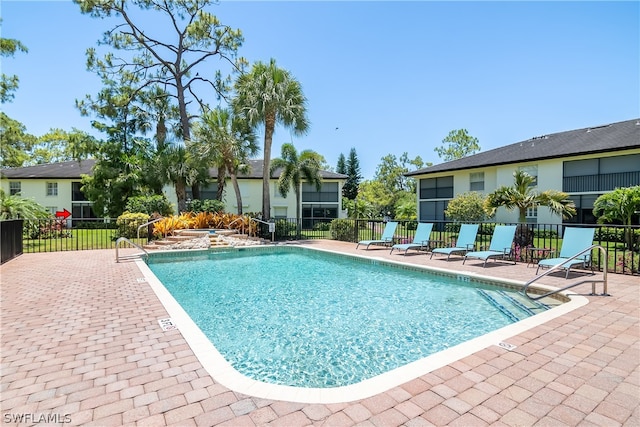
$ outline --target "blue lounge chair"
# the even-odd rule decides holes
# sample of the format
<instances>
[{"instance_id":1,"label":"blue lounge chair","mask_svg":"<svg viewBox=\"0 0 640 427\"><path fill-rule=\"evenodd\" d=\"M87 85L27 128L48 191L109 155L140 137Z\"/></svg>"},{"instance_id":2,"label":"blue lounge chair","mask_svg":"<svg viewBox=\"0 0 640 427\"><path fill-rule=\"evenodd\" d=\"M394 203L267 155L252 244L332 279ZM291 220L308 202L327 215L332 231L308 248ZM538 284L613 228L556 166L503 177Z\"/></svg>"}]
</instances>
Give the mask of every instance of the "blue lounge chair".
<instances>
[{"instance_id":1,"label":"blue lounge chair","mask_svg":"<svg viewBox=\"0 0 640 427\"><path fill-rule=\"evenodd\" d=\"M462 224L460 230L455 247L436 248L432 250L431 259L435 253L443 254L447 254L447 260L448 262L451 255L457 253L464 255L466 253L473 250L475 245L475 240L478 232L479 224Z\"/></svg>"},{"instance_id":2,"label":"blue lounge chair","mask_svg":"<svg viewBox=\"0 0 640 427\"><path fill-rule=\"evenodd\" d=\"M398 223L396 222L387 222L381 238L377 240L364 240L357 243L356 250L361 245L366 245L366 249L368 249L370 245L378 245L387 246L393 243L394 234Z\"/></svg>"},{"instance_id":3,"label":"blue lounge chair","mask_svg":"<svg viewBox=\"0 0 640 427\"><path fill-rule=\"evenodd\" d=\"M504 259L506 257L511 255L513 241L515 236L516 226L505 226L504 225L495 227L491 241L488 250L467 252L462 263L464 264L467 258L475 258L484 260L483 267L486 267L487 260L494 258L499 258Z\"/></svg>"},{"instance_id":4,"label":"blue lounge chair","mask_svg":"<svg viewBox=\"0 0 640 427\"><path fill-rule=\"evenodd\" d=\"M431 232L433 227L433 223L418 223L418 225L412 243L396 244L392 246L390 253L391 254L395 248L397 251L404 250L405 257L409 249L413 248L417 250L427 247L429 243L430 237Z\"/></svg>"},{"instance_id":5,"label":"blue lounge chair","mask_svg":"<svg viewBox=\"0 0 640 427\"><path fill-rule=\"evenodd\" d=\"M591 255L590 251L572 260L568 259L591 247L593 243L595 228L584 228L566 227L560 252L557 258L552 258L539 260L536 275L541 267L546 267L550 268L559 265L566 270L565 278L567 278L571 267L581 264L585 269L587 264L590 264L591 259ZM593 274L593 265L591 269Z\"/></svg>"}]
</instances>

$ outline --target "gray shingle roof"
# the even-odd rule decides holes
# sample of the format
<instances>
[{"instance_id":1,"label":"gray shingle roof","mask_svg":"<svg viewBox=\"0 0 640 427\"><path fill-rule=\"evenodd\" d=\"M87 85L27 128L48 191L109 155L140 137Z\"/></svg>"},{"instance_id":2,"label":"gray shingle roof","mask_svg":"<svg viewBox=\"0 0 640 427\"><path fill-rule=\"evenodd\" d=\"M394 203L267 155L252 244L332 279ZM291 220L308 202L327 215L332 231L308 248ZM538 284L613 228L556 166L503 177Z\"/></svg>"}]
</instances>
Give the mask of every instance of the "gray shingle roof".
<instances>
[{"instance_id":1,"label":"gray shingle roof","mask_svg":"<svg viewBox=\"0 0 640 427\"><path fill-rule=\"evenodd\" d=\"M263 159L257 159L255 160L249 160L249 164L250 168L248 172L244 174L241 174L237 177L240 179L262 179L263 171ZM320 171L320 174L323 179L347 179L349 176L337 173L328 171ZM216 168L210 168L209 173L211 177L217 177L218 172ZM277 178L280 176L281 170L277 169L273 174L273 178Z\"/></svg>"},{"instance_id":2,"label":"gray shingle roof","mask_svg":"<svg viewBox=\"0 0 640 427\"><path fill-rule=\"evenodd\" d=\"M494 166L535 160L539 160L615 151L634 148L640 148L640 119L634 119L605 125L544 135L459 159L424 168L405 174L405 176L412 176L433 173L469 169L488 166Z\"/></svg>"},{"instance_id":3,"label":"gray shingle roof","mask_svg":"<svg viewBox=\"0 0 640 427\"><path fill-rule=\"evenodd\" d=\"M47 164L43 164L25 167L1 169L0 172L3 177L10 179L53 179L57 178L78 179L84 174L88 175L92 175L92 169L95 164L95 159L87 159L80 162L76 161L71 161Z\"/></svg>"},{"instance_id":4,"label":"gray shingle roof","mask_svg":"<svg viewBox=\"0 0 640 427\"><path fill-rule=\"evenodd\" d=\"M84 174L91 175L93 166L95 165L95 159L88 159L80 162L74 161L62 162L50 164L45 164L16 168L0 169L2 176L9 179L53 179L57 178L78 179ZM263 161L261 160L250 160L250 171L246 174L240 174L239 179L262 179ZM321 171L320 174L323 179L348 179L347 175L326 171ZM217 177L217 168L211 168L209 171L211 177ZM276 170L274 174L274 178L279 177L280 171Z\"/></svg>"}]
</instances>

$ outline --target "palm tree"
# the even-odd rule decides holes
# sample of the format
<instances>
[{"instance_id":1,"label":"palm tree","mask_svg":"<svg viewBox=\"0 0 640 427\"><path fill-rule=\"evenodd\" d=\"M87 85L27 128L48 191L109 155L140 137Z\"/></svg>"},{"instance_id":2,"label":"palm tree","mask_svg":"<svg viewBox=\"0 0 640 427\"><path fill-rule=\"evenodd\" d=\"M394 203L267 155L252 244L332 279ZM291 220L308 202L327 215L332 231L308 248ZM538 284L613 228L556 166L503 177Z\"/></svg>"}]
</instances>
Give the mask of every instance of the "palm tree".
<instances>
[{"instance_id":1,"label":"palm tree","mask_svg":"<svg viewBox=\"0 0 640 427\"><path fill-rule=\"evenodd\" d=\"M322 188L322 178L320 174L321 155L311 150L304 150L298 153L293 144L286 143L281 146L281 157L273 160L270 167L270 176L278 169L281 169L280 175L278 179L278 192L285 198L292 187L296 198L296 217L298 236L300 235L301 185L303 179L310 184L314 185L318 191Z\"/></svg>"},{"instance_id":2,"label":"palm tree","mask_svg":"<svg viewBox=\"0 0 640 427\"><path fill-rule=\"evenodd\" d=\"M22 197L18 194L8 195L0 188L0 220L16 219L19 218L30 220L41 219L46 219L51 217L49 211L44 207L36 202L32 199L27 199Z\"/></svg>"},{"instance_id":3,"label":"palm tree","mask_svg":"<svg viewBox=\"0 0 640 427\"><path fill-rule=\"evenodd\" d=\"M493 216L498 207L504 207L510 211L518 208L519 216L518 222L523 225L520 226L516 238L516 244L522 248L532 243L533 236L525 226L527 209L536 208L539 206L547 207L553 213L560 216L564 219L569 218L575 215L576 211L574 202L570 200L568 194L557 190L549 190L542 192L537 192L535 189L536 177L532 176L524 171L518 170L513 173L514 179L514 187L503 186L488 195L485 204L485 208L489 216Z\"/></svg>"},{"instance_id":4,"label":"palm tree","mask_svg":"<svg viewBox=\"0 0 640 427\"><path fill-rule=\"evenodd\" d=\"M173 183L175 188L178 205L178 212L184 212L186 209L186 189L196 181L200 173L200 168L184 145L173 145L165 147L163 154L159 159L159 174L165 183Z\"/></svg>"},{"instance_id":5,"label":"palm tree","mask_svg":"<svg viewBox=\"0 0 640 427\"><path fill-rule=\"evenodd\" d=\"M280 124L290 129L297 135L303 135L307 130L309 126L307 118L306 101L300 83L286 70L277 67L275 60L271 59L269 64L258 62L253 65L251 72L241 75L235 83L236 97L233 101L233 106L236 113L246 118L248 125L254 128L262 124L264 125L264 148L262 218L267 221L270 217L270 198L269 179L271 151L272 142L276 124Z\"/></svg>"},{"instance_id":6,"label":"palm tree","mask_svg":"<svg viewBox=\"0 0 640 427\"><path fill-rule=\"evenodd\" d=\"M242 214L242 198L237 179L238 173L247 169L248 159L257 153L258 147L255 142L256 138L255 134L244 119L233 114L232 110L218 107L204 113L200 123L196 125L195 132L197 144L203 157L212 159L218 168L218 197L220 201L224 190L225 178L229 174L236 196L238 214Z\"/></svg>"}]
</instances>

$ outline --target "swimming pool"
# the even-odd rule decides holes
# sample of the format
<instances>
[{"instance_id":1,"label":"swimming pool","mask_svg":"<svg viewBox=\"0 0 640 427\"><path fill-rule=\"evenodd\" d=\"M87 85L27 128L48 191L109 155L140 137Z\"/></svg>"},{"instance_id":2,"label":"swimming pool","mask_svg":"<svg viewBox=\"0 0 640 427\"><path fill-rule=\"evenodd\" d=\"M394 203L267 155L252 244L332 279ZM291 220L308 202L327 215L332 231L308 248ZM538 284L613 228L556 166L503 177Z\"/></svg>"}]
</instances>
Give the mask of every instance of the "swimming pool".
<instances>
[{"instance_id":1,"label":"swimming pool","mask_svg":"<svg viewBox=\"0 0 640 427\"><path fill-rule=\"evenodd\" d=\"M211 251L198 255L169 255L151 259L148 266L234 370L255 381L289 387L311 389L342 388L369 382L390 372L423 360L429 356L504 327L532 314L517 305L505 308L505 302L517 298L514 292L492 286L464 275L427 275L423 268L398 265L382 261L329 254L298 247L271 247L217 252Z\"/></svg>"}]
</instances>

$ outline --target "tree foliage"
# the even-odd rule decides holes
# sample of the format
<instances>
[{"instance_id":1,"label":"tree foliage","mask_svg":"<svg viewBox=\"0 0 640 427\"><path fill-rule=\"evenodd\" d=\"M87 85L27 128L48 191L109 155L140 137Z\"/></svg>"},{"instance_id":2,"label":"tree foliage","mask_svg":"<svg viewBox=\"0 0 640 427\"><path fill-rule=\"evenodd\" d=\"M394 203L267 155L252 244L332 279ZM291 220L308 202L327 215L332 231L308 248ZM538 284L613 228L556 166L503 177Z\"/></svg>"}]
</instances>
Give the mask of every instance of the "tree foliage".
<instances>
[{"instance_id":1,"label":"tree foliage","mask_svg":"<svg viewBox=\"0 0 640 427\"><path fill-rule=\"evenodd\" d=\"M609 223L619 221L624 225L629 226L633 224L633 218L638 216L640 212L640 186L633 186L624 188L617 188L613 191L599 196L594 203L593 214L598 218L598 223ZM625 233L625 238L628 249L632 250L634 245L633 238L633 234L629 228Z\"/></svg>"},{"instance_id":2,"label":"tree foliage","mask_svg":"<svg viewBox=\"0 0 640 427\"><path fill-rule=\"evenodd\" d=\"M388 212L390 212L391 216L395 216L394 206L397 194L395 194L379 180L367 180L360 183L360 188L356 202L363 201L366 208L365 216L371 218L380 218Z\"/></svg>"},{"instance_id":3,"label":"tree foliage","mask_svg":"<svg viewBox=\"0 0 640 427\"><path fill-rule=\"evenodd\" d=\"M17 90L19 83L19 77L15 75L7 75L2 73L0 77L0 103L6 103L12 101L14 98L14 91ZM6 38L0 38L0 56L5 57L13 57L17 51L28 52L27 47L17 40ZM2 20L0 18L0 25Z\"/></svg>"},{"instance_id":4,"label":"tree foliage","mask_svg":"<svg viewBox=\"0 0 640 427\"><path fill-rule=\"evenodd\" d=\"M340 153L340 154L337 161L336 170L337 173L346 175L347 173L346 159L343 153Z\"/></svg>"},{"instance_id":5,"label":"tree foliage","mask_svg":"<svg viewBox=\"0 0 640 427\"><path fill-rule=\"evenodd\" d=\"M503 207L510 211L516 209L519 211L519 223L526 223L526 211L530 208L536 208L539 206L547 207L551 212L564 218L570 218L576 214L575 204L569 198L568 194L560 191L550 190L539 192L535 189L536 178L523 171L519 170L514 172L514 187L503 186L488 195L485 204L485 208L488 214L493 216L499 207Z\"/></svg>"},{"instance_id":6,"label":"tree foliage","mask_svg":"<svg viewBox=\"0 0 640 427\"><path fill-rule=\"evenodd\" d=\"M358 157L355 148L351 147L348 158L345 160L343 153L338 161L338 167L343 166L344 172L337 172L346 174L348 177L343 186L342 193L343 197L349 200L353 200L357 197L360 183L362 179L361 171ZM342 158L343 165L339 165Z\"/></svg>"},{"instance_id":7,"label":"tree foliage","mask_svg":"<svg viewBox=\"0 0 640 427\"><path fill-rule=\"evenodd\" d=\"M99 145L98 141L92 136L83 131L74 128L70 131L65 131L61 129L51 129L47 134L40 136L30 149L29 158L26 162L26 165L54 163L75 160L83 160L88 158L95 154Z\"/></svg>"},{"instance_id":8,"label":"tree foliage","mask_svg":"<svg viewBox=\"0 0 640 427\"><path fill-rule=\"evenodd\" d=\"M259 61L255 63L249 73L240 75L235 83L236 96L232 102L235 113L245 118L252 129L264 125L262 217L266 220L270 218L270 192L269 181L272 141L277 123L292 130L295 135L302 135L306 133L309 127L307 115L307 101L304 95L300 84L289 71L278 67L275 60L271 59L268 65Z\"/></svg>"},{"instance_id":9,"label":"tree foliage","mask_svg":"<svg viewBox=\"0 0 640 427\"><path fill-rule=\"evenodd\" d=\"M293 189L296 199L296 217L299 221L301 217L300 211L301 207L301 185L303 180L312 185L320 192L322 184L322 178L320 174L320 168L322 156L311 150L304 150L298 153L293 144L286 143L281 146L281 157L273 160L270 166L270 175L280 168L280 175L278 179L278 190L282 197L286 197L290 189Z\"/></svg>"},{"instance_id":10,"label":"tree foliage","mask_svg":"<svg viewBox=\"0 0 640 427\"><path fill-rule=\"evenodd\" d=\"M21 123L8 117L4 112L0 112L0 164L2 168L15 167L22 167L29 159L29 152L38 139L34 136L26 133L26 127Z\"/></svg>"},{"instance_id":11,"label":"tree foliage","mask_svg":"<svg viewBox=\"0 0 640 427\"><path fill-rule=\"evenodd\" d=\"M478 139L469 135L467 129L461 129L457 130L453 130L444 138L440 147L435 147L434 150L444 161L449 161L458 159L477 153L481 148Z\"/></svg>"},{"instance_id":12,"label":"tree foliage","mask_svg":"<svg viewBox=\"0 0 640 427\"><path fill-rule=\"evenodd\" d=\"M222 24L217 17L205 10L215 2L207 0L73 0L79 5L82 12L97 18L117 16L122 21L104 33L99 45L106 45L113 49L100 58L96 48L87 49L87 67L105 79L126 75L133 90L138 92L154 86L161 87L175 100L179 110L181 137L184 141L190 140L190 122L193 116L188 111L189 104L195 101L204 107L204 94L212 90L222 97L228 92L231 81L229 74L244 67L245 60L237 57L237 50L244 43L241 31ZM147 16L154 15L154 24L161 23L165 24L141 28L136 9ZM230 68L225 78L221 70L214 71L208 60L215 58L222 60Z\"/></svg>"},{"instance_id":13,"label":"tree foliage","mask_svg":"<svg viewBox=\"0 0 640 427\"><path fill-rule=\"evenodd\" d=\"M402 212L408 212L409 207L405 205L412 199L415 206L416 203L416 182L414 178L405 177L405 174L411 170L418 169L425 165L420 156L410 159L406 151L399 158L392 154L382 157L381 162L377 167L374 179L384 190L386 197L382 200L388 200L381 214L389 213L393 217L399 214L396 209L402 205ZM417 207L415 209L417 213Z\"/></svg>"},{"instance_id":14,"label":"tree foliage","mask_svg":"<svg viewBox=\"0 0 640 427\"><path fill-rule=\"evenodd\" d=\"M19 218L32 220L33 219L43 219L50 218L51 216L48 210L36 202L32 199L27 199L22 197L18 194L12 195L8 195L0 188L0 220L17 219Z\"/></svg>"},{"instance_id":15,"label":"tree foliage","mask_svg":"<svg viewBox=\"0 0 640 427\"><path fill-rule=\"evenodd\" d=\"M464 193L458 195L449 202L445 214L448 219L460 222L480 222L485 221L488 217L487 213L485 210L486 197L481 193L472 191Z\"/></svg>"},{"instance_id":16,"label":"tree foliage","mask_svg":"<svg viewBox=\"0 0 640 427\"><path fill-rule=\"evenodd\" d=\"M222 200L226 177L229 176L236 196L237 213L242 215L242 198L237 178L238 173L247 171L250 157L254 156L259 151L256 142L256 136L253 130L243 118L234 114L232 110L227 108L218 107L204 113L194 129L194 147L203 158L209 159L217 166L218 174L218 200Z\"/></svg>"}]
</instances>

